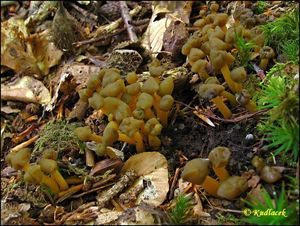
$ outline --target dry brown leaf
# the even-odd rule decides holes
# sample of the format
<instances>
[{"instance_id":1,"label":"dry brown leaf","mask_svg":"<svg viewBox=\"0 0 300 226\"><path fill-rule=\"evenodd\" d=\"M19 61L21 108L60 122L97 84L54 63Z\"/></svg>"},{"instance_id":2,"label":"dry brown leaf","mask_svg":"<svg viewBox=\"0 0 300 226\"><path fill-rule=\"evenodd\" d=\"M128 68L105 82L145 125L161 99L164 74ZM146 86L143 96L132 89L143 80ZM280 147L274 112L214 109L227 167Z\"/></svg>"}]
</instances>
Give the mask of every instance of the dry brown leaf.
<instances>
[{"instance_id":1,"label":"dry brown leaf","mask_svg":"<svg viewBox=\"0 0 300 226\"><path fill-rule=\"evenodd\" d=\"M49 35L47 30L42 33L29 36L29 33L22 19L9 18L11 19L1 23L1 64L8 67L12 69L17 73L36 74L38 76L47 75L51 67L59 63L63 52L57 49L47 38Z\"/></svg>"},{"instance_id":2,"label":"dry brown leaf","mask_svg":"<svg viewBox=\"0 0 300 226\"><path fill-rule=\"evenodd\" d=\"M202 114L197 111L193 111L194 114L209 125L213 127L215 127L214 123L208 118Z\"/></svg>"},{"instance_id":3,"label":"dry brown leaf","mask_svg":"<svg viewBox=\"0 0 300 226\"><path fill-rule=\"evenodd\" d=\"M163 155L158 152L144 152L135 155L129 158L125 163L121 171L123 173L130 170L134 170L137 175L140 176L146 175L151 173L157 169L160 168L167 168L168 166L167 161L164 155Z\"/></svg>"},{"instance_id":4,"label":"dry brown leaf","mask_svg":"<svg viewBox=\"0 0 300 226\"><path fill-rule=\"evenodd\" d=\"M14 82L7 85L1 85L1 100L9 100L25 102L29 102L38 103L44 105L49 103L51 99L50 93L48 89L46 88L42 82L38 80L28 76L25 76L20 79L19 79Z\"/></svg>"},{"instance_id":5,"label":"dry brown leaf","mask_svg":"<svg viewBox=\"0 0 300 226\"><path fill-rule=\"evenodd\" d=\"M169 190L168 175L168 166L166 158L158 152L144 152L135 155L129 158L125 163L122 169L123 173L130 170L134 170L138 176L142 176L127 190L133 189L137 186L143 185L145 182L146 186L145 189L140 193L135 204L146 203L152 206L159 206L166 198L167 194Z\"/></svg>"},{"instance_id":6,"label":"dry brown leaf","mask_svg":"<svg viewBox=\"0 0 300 226\"><path fill-rule=\"evenodd\" d=\"M196 201L196 205L193 208L193 214L198 217L210 217L210 214L206 212L203 211L203 206L200 198L198 194L196 193L195 192L194 197Z\"/></svg>"}]
</instances>

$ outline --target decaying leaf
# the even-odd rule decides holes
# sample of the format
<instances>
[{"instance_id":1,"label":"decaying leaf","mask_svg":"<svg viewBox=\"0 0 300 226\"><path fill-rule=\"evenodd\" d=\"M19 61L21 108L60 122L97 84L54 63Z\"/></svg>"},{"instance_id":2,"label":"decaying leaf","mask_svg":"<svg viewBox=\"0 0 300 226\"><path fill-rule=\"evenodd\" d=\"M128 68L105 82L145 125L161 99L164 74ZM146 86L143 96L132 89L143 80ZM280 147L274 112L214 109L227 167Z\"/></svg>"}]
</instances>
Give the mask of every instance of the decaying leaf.
<instances>
[{"instance_id":1,"label":"decaying leaf","mask_svg":"<svg viewBox=\"0 0 300 226\"><path fill-rule=\"evenodd\" d=\"M154 4L152 9L153 11L149 24L142 41L142 45L147 49L154 53L153 55L156 56L158 52L162 50L163 44L163 40L164 34L168 27L171 23L178 20L184 23L189 24L189 17L191 10L191 3L181 2L170 3L164 4L166 3L162 1L157 4ZM155 21L159 13L165 13L165 17Z\"/></svg>"},{"instance_id":2,"label":"decaying leaf","mask_svg":"<svg viewBox=\"0 0 300 226\"><path fill-rule=\"evenodd\" d=\"M17 73L36 74L36 75L40 77L49 73L49 69L53 66L59 63L63 52L57 49L47 38L49 35L47 29L42 33L30 35L22 19L16 19L12 17L8 20L1 23L1 64L8 67L12 69Z\"/></svg>"},{"instance_id":3,"label":"decaying leaf","mask_svg":"<svg viewBox=\"0 0 300 226\"><path fill-rule=\"evenodd\" d=\"M142 176L127 190L134 189L142 184L145 184L145 188L139 195L136 201L136 204L144 203L148 204L152 206L159 206L164 201L169 190L168 177L168 167L166 158L158 152L144 152L133 156L126 161L122 169L122 172L126 172L129 170L134 170L137 175Z\"/></svg>"},{"instance_id":4,"label":"decaying leaf","mask_svg":"<svg viewBox=\"0 0 300 226\"><path fill-rule=\"evenodd\" d=\"M198 194L196 193L195 192L194 197L196 201L196 205L193 208L193 214L197 216L198 217L210 217L210 214L206 212L203 211L203 206L200 198Z\"/></svg>"},{"instance_id":5,"label":"decaying leaf","mask_svg":"<svg viewBox=\"0 0 300 226\"><path fill-rule=\"evenodd\" d=\"M49 103L51 99L50 93L48 89L46 88L42 82L38 80L28 76L25 76L20 79L19 79L14 82L7 85L1 85L1 100L8 100L25 102L29 102L38 103L44 105Z\"/></svg>"},{"instance_id":6,"label":"decaying leaf","mask_svg":"<svg viewBox=\"0 0 300 226\"><path fill-rule=\"evenodd\" d=\"M161 154L158 152L144 152L135 155L131 157L125 162L123 167L121 171L123 173L130 170L134 170L137 175L140 176L146 175L151 173L157 169L160 168L167 168L168 166L166 158Z\"/></svg>"},{"instance_id":7,"label":"decaying leaf","mask_svg":"<svg viewBox=\"0 0 300 226\"><path fill-rule=\"evenodd\" d=\"M193 111L194 114L209 125L213 127L215 127L214 123L208 118L199 112L197 111Z\"/></svg>"}]
</instances>

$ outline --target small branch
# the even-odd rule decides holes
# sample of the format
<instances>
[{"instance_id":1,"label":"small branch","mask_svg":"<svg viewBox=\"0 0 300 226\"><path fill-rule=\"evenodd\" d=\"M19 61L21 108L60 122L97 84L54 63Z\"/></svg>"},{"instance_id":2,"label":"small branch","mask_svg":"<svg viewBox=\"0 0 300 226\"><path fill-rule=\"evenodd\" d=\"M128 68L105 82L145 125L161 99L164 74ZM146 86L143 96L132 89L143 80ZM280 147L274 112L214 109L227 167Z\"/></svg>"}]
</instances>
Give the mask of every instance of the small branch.
<instances>
[{"instance_id":1,"label":"small branch","mask_svg":"<svg viewBox=\"0 0 300 226\"><path fill-rule=\"evenodd\" d=\"M180 172L180 168L176 168L176 169L173 179L170 190L169 196L168 197L170 201L173 197L174 195L175 186L178 180L179 172Z\"/></svg>"},{"instance_id":2,"label":"small branch","mask_svg":"<svg viewBox=\"0 0 300 226\"><path fill-rule=\"evenodd\" d=\"M227 123L236 123L252 117L257 115L261 115L267 112L269 110L267 109L263 109L265 110L260 110L252 113L246 114L244 114L240 116L236 117L232 119L224 119L214 115L208 114L202 111L200 113L204 115L209 118L219 121ZM175 102L185 106L186 107L192 110L196 110L196 111L198 110L182 102L175 100Z\"/></svg>"},{"instance_id":3,"label":"small branch","mask_svg":"<svg viewBox=\"0 0 300 226\"><path fill-rule=\"evenodd\" d=\"M30 145L36 141L39 137L39 135L37 135L24 142L18 145L11 149L11 152L17 152L22 149L29 146Z\"/></svg>"},{"instance_id":4,"label":"small branch","mask_svg":"<svg viewBox=\"0 0 300 226\"><path fill-rule=\"evenodd\" d=\"M123 191L124 188L131 185L137 177L136 173L135 173L132 171L128 171L121 177L119 181L115 183L115 185L106 191L103 192L98 195L97 198L98 207L101 208L103 208L108 201L109 201L115 196L122 191Z\"/></svg>"},{"instance_id":5,"label":"small branch","mask_svg":"<svg viewBox=\"0 0 300 226\"><path fill-rule=\"evenodd\" d=\"M129 14L129 10L126 2L124 1L120 1L119 4L121 12L122 17L128 33L130 40L134 42L138 40L137 36L134 31L133 26L131 24L131 18Z\"/></svg>"},{"instance_id":6,"label":"small branch","mask_svg":"<svg viewBox=\"0 0 300 226\"><path fill-rule=\"evenodd\" d=\"M81 8L75 4L71 2L69 4L80 13L85 17L93 20L96 21L98 20L98 17L92 13L91 12L87 12L87 11Z\"/></svg>"}]
</instances>

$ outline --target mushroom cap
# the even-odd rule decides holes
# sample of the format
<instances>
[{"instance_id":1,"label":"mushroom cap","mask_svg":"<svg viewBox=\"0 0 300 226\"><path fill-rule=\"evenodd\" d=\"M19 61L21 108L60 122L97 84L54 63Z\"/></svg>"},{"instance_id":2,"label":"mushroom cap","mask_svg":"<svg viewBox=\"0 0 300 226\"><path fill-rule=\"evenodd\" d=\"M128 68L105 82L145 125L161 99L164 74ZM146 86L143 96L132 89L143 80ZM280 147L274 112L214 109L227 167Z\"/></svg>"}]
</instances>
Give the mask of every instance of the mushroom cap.
<instances>
[{"instance_id":1,"label":"mushroom cap","mask_svg":"<svg viewBox=\"0 0 300 226\"><path fill-rule=\"evenodd\" d=\"M204 70L205 70L206 66L208 65L208 61L202 59L198 59L197 61L193 63L192 68L191 67L192 72L198 73Z\"/></svg>"},{"instance_id":2,"label":"mushroom cap","mask_svg":"<svg viewBox=\"0 0 300 226\"><path fill-rule=\"evenodd\" d=\"M147 93L152 94L157 91L159 90L159 86L155 79L153 77L149 77L142 86L141 89L141 91Z\"/></svg>"},{"instance_id":3,"label":"mushroom cap","mask_svg":"<svg viewBox=\"0 0 300 226\"><path fill-rule=\"evenodd\" d=\"M174 100L174 98L170 95L164 95L161 99L159 104L159 108L164 111L168 111L172 108Z\"/></svg>"},{"instance_id":4,"label":"mushroom cap","mask_svg":"<svg viewBox=\"0 0 300 226\"><path fill-rule=\"evenodd\" d=\"M210 59L212 62L213 69L216 71L222 68L223 66L232 64L234 62L235 58L229 53L223 50L218 50L212 49L210 52Z\"/></svg>"},{"instance_id":5,"label":"mushroom cap","mask_svg":"<svg viewBox=\"0 0 300 226\"><path fill-rule=\"evenodd\" d=\"M92 133L92 132L89 126L84 126L86 127L78 127L75 129L75 133L81 141L87 141L89 140Z\"/></svg>"},{"instance_id":6,"label":"mushroom cap","mask_svg":"<svg viewBox=\"0 0 300 226\"><path fill-rule=\"evenodd\" d=\"M268 183L273 183L279 180L279 178L280 180L282 176L281 174L276 168L268 166L264 166L260 174L261 179Z\"/></svg>"},{"instance_id":7,"label":"mushroom cap","mask_svg":"<svg viewBox=\"0 0 300 226\"><path fill-rule=\"evenodd\" d=\"M204 181L208 173L209 160L200 158L196 158L187 162L182 171L181 176L184 180L188 181L194 184L201 185Z\"/></svg>"},{"instance_id":8,"label":"mushroom cap","mask_svg":"<svg viewBox=\"0 0 300 226\"><path fill-rule=\"evenodd\" d=\"M133 114L134 118L139 119L143 119L145 117L145 113L143 109L141 108L137 108L132 112L132 116Z\"/></svg>"},{"instance_id":9,"label":"mushroom cap","mask_svg":"<svg viewBox=\"0 0 300 226\"><path fill-rule=\"evenodd\" d=\"M261 58L265 58L269 59L274 57L275 56L275 52L274 51L271 47L267 46L264 46L260 51L260 56Z\"/></svg>"},{"instance_id":10,"label":"mushroom cap","mask_svg":"<svg viewBox=\"0 0 300 226\"><path fill-rule=\"evenodd\" d=\"M48 159L56 160L57 158L57 153L54 149L48 148L50 149L45 149L43 152L43 158Z\"/></svg>"},{"instance_id":11,"label":"mushroom cap","mask_svg":"<svg viewBox=\"0 0 300 226\"><path fill-rule=\"evenodd\" d=\"M43 178L44 174L41 170L41 169L40 165L31 165L27 170L24 175L24 181L28 183L36 184L40 184Z\"/></svg>"},{"instance_id":12,"label":"mushroom cap","mask_svg":"<svg viewBox=\"0 0 300 226\"><path fill-rule=\"evenodd\" d=\"M40 166L41 170L45 173L49 174L50 173L58 168L57 165L56 161L51 159L41 159L38 163Z\"/></svg>"},{"instance_id":13,"label":"mushroom cap","mask_svg":"<svg viewBox=\"0 0 300 226\"><path fill-rule=\"evenodd\" d=\"M162 126L156 118L152 118L150 119L146 122L144 127L145 131L146 134L150 134L151 135L156 136L160 135L162 128Z\"/></svg>"},{"instance_id":14,"label":"mushroom cap","mask_svg":"<svg viewBox=\"0 0 300 226\"><path fill-rule=\"evenodd\" d=\"M188 55L189 60L194 61L198 61L196 60L201 59L205 57L206 55L201 49L197 48L191 48L191 49Z\"/></svg>"},{"instance_id":15,"label":"mushroom cap","mask_svg":"<svg viewBox=\"0 0 300 226\"><path fill-rule=\"evenodd\" d=\"M222 182L217 192L217 195L223 198L230 200L232 200L240 195L247 190L248 186L247 184L247 180L245 178L238 176L232 176Z\"/></svg>"},{"instance_id":16,"label":"mushroom cap","mask_svg":"<svg viewBox=\"0 0 300 226\"><path fill-rule=\"evenodd\" d=\"M231 46L220 39L216 37L211 37L209 40L209 44L211 49L220 50L226 50Z\"/></svg>"},{"instance_id":17,"label":"mushroom cap","mask_svg":"<svg viewBox=\"0 0 300 226\"><path fill-rule=\"evenodd\" d=\"M104 97L110 96L111 97L116 97L121 93L125 91L125 86L124 81L123 79L119 79L115 81L106 85L100 92L100 94Z\"/></svg>"},{"instance_id":18,"label":"mushroom cap","mask_svg":"<svg viewBox=\"0 0 300 226\"><path fill-rule=\"evenodd\" d=\"M250 95L248 91L249 90L243 89L242 88L241 92L236 94L236 99L239 104L243 106L244 106L249 103L250 99Z\"/></svg>"},{"instance_id":19,"label":"mushroom cap","mask_svg":"<svg viewBox=\"0 0 300 226\"><path fill-rule=\"evenodd\" d=\"M225 89L222 85L214 84L200 84L198 89L197 91L199 95L203 98L207 99L211 99L215 97L220 95Z\"/></svg>"},{"instance_id":20,"label":"mushroom cap","mask_svg":"<svg viewBox=\"0 0 300 226\"><path fill-rule=\"evenodd\" d=\"M139 108L146 109L150 108L153 104L153 97L149 94L144 92L140 94L137 101L136 106Z\"/></svg>"},{"instance_id":21,"label":"mushroom cap","mask_svg":"<svg viewBox=\"0 0 300 226\"><path fill-rule=\"evenodd\" d=\"M132 117L128 117L128 118L123 119L119 127L119 130L123 133L129 136L130 137L132 137L136 131L137 132L142 125L143 125L143 121L142 120L138 120Z\"/></svg>"},{"instance_id":22,"label":"mushroom cap","mask_svg":"<svg viewBox=\"0 0 300 226\"><path fill-rule=\"evenodd\" d=\"M118 69L114 68L108 68L110 69L105 69L105 70L102 81L102 86L103 88L107 86L107 85L116 81L121 78L120 71Z\"/></svg>"},{"instance_id":23,"label":"mushroom cap","mask_svg":"<svg viewBox=\"0 0 300 226\"><path fill-rule=\"evenodd\" d=\"M130 84L126 86L126 93L127 93L131 95L137 95L140 91L141 88L139 83L137 82Z\"/></svg>"},{"instance_id":24,"label":"mushroom cap","mask_svg":"<svg viewBox=\"0 0 300 226\"><path fill-rule=\"evenodd\" d=\"M99 94L100 93L94 92L92 98L91 96L88 100L89 106L96 110L98 110L102 107L103 107L104 102L104 98Z\"/></svg>"},{"instance_id":25,"label":"mushroom cap","mask_svg":"<svg viewBox=\"0 0 300 226\"><path fill-rule=\"evenodd\" d=\"M252 160L251 159L251 164L255 167L258 172L259 172L264 168L265 164L263 159L258 156L254 156Z\"/></svg>"},{"instance_id":26,"label":"mushroom cap","mask_svg":"<svg viewBox=\"0 0 300 226\"><path fill-rule=\"evenodd\" d=\"M216 27L217 25L221 27L225 25L227 22L228 18L228 14L226 13L218 13L214 18L214 23L213 23Z\"/></svg>"},{"instance_id":27,"label":"mushroom cap","mask_svg":"<svg viewBox=\"0 0 300 226\"><path fill-rule=\"evenodd\" d=\"M158 94L161 96L167 95L167 94L171 95L173 91L174 87L174 81L172 77L173 76L169 76L161 82L159 86Z\"/></svg>"},{"instance_id":28,"label":"mushroom cap","mask_svg":"<svg viewBox=\"0 0 300 226\"><path fill-rule=\"evenodd\" d=\"M204 84L216 84L220 85L220 83L218 79L216 78L218 77L212 76L209 77L205 80Z\"/></svg>"},{"instance_id":29,"label":"mushroom cap","mask_svg":"<svg viewBox=\"0 0 300 226\"><path fill-rule=\"evenodd\" d=\"M208 156L209 159L213 165L213 167L219 168L220 167L225 167L227 165L231 155L231 153L230 149L226 147L219 146L211 150Z\"/></svg>"},{"instance_id":30,"label":"mushroom cap","mask_svg":"<svg viewBox=\"0 0 300 226\"><path fill-rule=\"evenodd\" d=\"M234 69L231 72L231 76L232 80L238 83L243 83L247 78L247 73L244 67L238 67Z\"/></svg>"},{"instance_id":31,"label":"mushroom cap","mask_svg":"<svg viewBox=\"0 0 300 226\"><path fill-rule=\"evenodd\" d=\"M31 150L28 148L24 148L16 152L11 152L7 155L6 159L10 166L11 165L15 170L19 170L23 169L24 166L29 163L31 155Z\"/></svg>"},{"instance_id":32,"label":"mushroom cap","mask_svg":"<svg viewBox=\"0 0 300 226\"><path fill-rule=\"evenodd\" d=\"M126 77L126 81L130 84L136 83L138 79L138 77L136 73L135 72L131 72L127 74Z\"/></svg>"}]
</instances>

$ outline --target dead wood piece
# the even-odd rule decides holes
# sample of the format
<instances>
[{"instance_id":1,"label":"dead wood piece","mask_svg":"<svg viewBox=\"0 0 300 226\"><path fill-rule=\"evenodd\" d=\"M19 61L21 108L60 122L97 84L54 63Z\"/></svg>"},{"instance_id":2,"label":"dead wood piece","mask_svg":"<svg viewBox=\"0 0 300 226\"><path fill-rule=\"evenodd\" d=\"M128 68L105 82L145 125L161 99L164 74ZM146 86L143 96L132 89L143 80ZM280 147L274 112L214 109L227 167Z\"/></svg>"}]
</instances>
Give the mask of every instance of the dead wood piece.
<instances>
[{"instance_id":1,"label":"dead wood piece","mask_svg":"<svg viewBox=\"0 0 300 226\"><path fill-rule=\"evenodd\" d=\"M141 183L136 186L128 190L127 192L123 193L119 196L120 201L122 204L126 204L132 201L135 201L137 199L139 194L141 193L144 188L143 184Z\"/></svg>"},{"instance_id":2,"label":"dead wood piece","mask_svg":"<svg viewBox=\"0 0 300 226\"><path fill-rule=\"evenodd\" d=\"M169 196L168 197L170 201L173 197L174 195L174 193L175 187L178 180L180 169L181 168L176 168L176 169L173 179L170 190Z\"/></svg>"},{"instance_id":3,"label":"dead wood piece","mask_svg":"<svg viewBox=\"0 0 300 226\"><path fill-rule=\"evenodd\" d=\"M120 1L119 4L121 10L121 14L125 25L130 39L130 41L134 42L138 40L137 36L134 31L133 26L131 24L131 18L129 14L129 10L126 2L124 1Z\"/></svg>"},{"instance_id":4,"label":"dead wood piece","mask_svg":"<svg viewBox=\"0 0 300 226\"><path fill-rule=\"evenodd\" d=\"M98 206L99 208L103 208L108 201L109 201L115 196L119 193L126 187L131 185L137 177L136 173L135 173L132 171L127 171L113 187L108 190L101 193L97 196L97 200Z\"/></svg>"}]
</instances>

